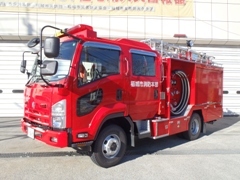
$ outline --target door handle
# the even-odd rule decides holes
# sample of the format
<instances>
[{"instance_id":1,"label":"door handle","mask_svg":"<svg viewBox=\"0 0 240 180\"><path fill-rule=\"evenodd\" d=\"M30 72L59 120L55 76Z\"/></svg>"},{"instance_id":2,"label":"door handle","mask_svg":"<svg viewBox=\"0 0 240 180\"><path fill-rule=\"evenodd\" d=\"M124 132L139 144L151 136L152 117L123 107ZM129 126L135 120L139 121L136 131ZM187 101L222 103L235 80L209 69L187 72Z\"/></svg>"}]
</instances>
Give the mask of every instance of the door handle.
<instances>
[{"instance_id":1,"label":"door handle","mask_svg":"<svg viewBox=\"0 0 240 180\"><path fill-rule=\"evenodd\" d=\"M154 99L158 99L158 90L156 88L154 91Z\"/></svg>"},{"instance_id":2,"label":"door handle","mask_svg":"<svg viewBox=\"0 0 240 180\"><path fill-rule=\"evenodd\" d=\"M116 100L118 101L122 100L122 90L120 89L118 89L116 95Z\"/></svg>"}]
</instances>

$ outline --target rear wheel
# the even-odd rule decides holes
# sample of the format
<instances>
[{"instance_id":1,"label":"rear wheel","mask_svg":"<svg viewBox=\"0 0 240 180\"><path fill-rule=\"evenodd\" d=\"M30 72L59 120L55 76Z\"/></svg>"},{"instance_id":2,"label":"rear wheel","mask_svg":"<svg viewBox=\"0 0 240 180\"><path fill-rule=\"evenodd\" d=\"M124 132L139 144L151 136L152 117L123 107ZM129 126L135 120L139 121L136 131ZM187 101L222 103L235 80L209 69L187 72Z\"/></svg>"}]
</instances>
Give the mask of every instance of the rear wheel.
<instances>
[{"instance_id":1,"label":"rear wheel","mask_svg":"<svg viewBox=\"0 0 240 180\"><path fill-rule=\"evenodd\" d=\"M196 113L193 113L190 120L188 128L188 131L184 132L183 134L184 138L188 139L189 140L193 140L197 139L200 135L202 126L202 123L200 115Z\"/></svg>"},{"instance_id":2,"label":"rear wheel","mask_svg":"<svg viewBox=\"0 0 240 180\"><path fill-rule=\"evenodd\" d=\"M123 157L126 151L126 146L127 141L126 139L126 135L123 129L120 127L116 125L112 125L105 127L100 133L93 146L93 151L91 157L92 161L99 166L107 168L115 165L119 163Z\"/></svg>"}]
</instances>

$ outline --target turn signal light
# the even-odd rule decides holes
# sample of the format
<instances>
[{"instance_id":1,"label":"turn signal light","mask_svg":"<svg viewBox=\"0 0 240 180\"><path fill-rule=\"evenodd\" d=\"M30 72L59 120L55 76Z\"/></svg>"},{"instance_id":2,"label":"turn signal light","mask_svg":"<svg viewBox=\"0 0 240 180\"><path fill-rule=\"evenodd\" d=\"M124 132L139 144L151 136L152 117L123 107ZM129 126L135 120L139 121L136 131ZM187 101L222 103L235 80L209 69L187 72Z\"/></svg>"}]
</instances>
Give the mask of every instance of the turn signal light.
<instances>
[{"instance_id":1,"label":"turn signal light","mask_svg":"<svg viewBox=\"0 0 240 180\"><path fill-rule=\"evenodd\" d=\"M88 133L80 133L76 136L79 138L87 138L88 137Z\"/></svg>"}]
</instances>

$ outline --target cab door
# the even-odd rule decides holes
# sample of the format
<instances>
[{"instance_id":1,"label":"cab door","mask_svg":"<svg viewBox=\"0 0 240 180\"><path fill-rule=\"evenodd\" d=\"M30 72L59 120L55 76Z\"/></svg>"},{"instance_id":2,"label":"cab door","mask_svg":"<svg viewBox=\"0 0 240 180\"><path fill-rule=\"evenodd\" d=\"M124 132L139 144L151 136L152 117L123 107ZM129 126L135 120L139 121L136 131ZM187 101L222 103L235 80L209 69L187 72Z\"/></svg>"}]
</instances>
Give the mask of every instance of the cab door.
<instances>
[{"instance_id":1,"label":"cab door","mask_svg":"<svg viewBox=\"0 0 240 180\"><path fill-rule=\"evenodd\" d=\"M158 78L159 74L157 71L156 67L158 67L157 56L154 52L135 49L130 49L129 54L129 67L130 74L128 77L127 84L128 100L129 114L133 120L147 119L154 117L157 113L159 101L160 83Z\"/></svg>"},{"instance_id":2,"label":"cab door","mask_svg":"<svg viewBox=\"0 0 240 180\"><path fill-rule=\"evenodd\" d=\"M123 77L120 73L120 63L121 49L119 46L111 44L100 42L91 41L83 43L79 60L77 65L75 79L72 92L72 100L71 109L73 113L72 124L73 128L72 130L72 134L77 134L81 132L89 132L89 138L94 139L94 133L92 133L94 128L98 129L101 123L105 117L111 114L115 114L119 112L124 112L125 109L121 108L122 101L121 92L119 96L118 93L122 88ZM75 135L74 139L75 142L79 140Z\"/></svg>"}]
</instances>

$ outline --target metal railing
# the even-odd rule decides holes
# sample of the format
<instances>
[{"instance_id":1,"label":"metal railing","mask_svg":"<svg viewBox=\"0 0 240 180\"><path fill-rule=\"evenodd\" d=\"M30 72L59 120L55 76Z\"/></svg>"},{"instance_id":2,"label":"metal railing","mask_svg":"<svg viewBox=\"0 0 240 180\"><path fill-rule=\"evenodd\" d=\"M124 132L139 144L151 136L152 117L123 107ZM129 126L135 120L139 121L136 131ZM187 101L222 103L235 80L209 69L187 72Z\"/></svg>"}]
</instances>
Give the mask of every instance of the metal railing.
<instances>
[{"instance_id":1,"label":"metal railing","mask_svg":"<svg viewBox=\"0 0 240 180\"><path fill-rule=\"evenodd\" d=\"M183 47L173 44L162 41L164 40L154 39L146 39L148 40L144 40L140 41L143 42L147 44L154 50L158 51L161 55L163 59L167 57L183 60L193 61L197 63L200 63L215 66L221 66L223 65L214 62L215 57L206 55L206 53L198 52L197 52L193 50L189 47Z\"/></svg>"}]
</instances>

